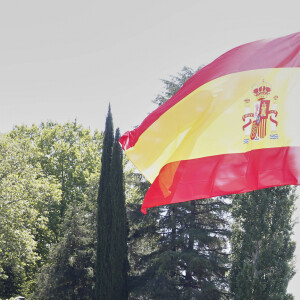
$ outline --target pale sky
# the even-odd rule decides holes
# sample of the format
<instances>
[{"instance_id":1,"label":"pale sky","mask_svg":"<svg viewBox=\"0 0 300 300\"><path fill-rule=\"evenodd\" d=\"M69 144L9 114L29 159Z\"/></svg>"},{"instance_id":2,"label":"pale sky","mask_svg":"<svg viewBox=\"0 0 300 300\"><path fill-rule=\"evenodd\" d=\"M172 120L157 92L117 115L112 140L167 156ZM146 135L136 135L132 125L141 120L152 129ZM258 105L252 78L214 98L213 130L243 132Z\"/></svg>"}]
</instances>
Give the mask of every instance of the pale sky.
<instances>
[{"instance_id":1,"label":"pale sky","mask_svg":"<svg viewBox=\"0 0 300 300\"><path fill-rule=\"evenodd\" d=\"M300 31L300 0L273 1L253 0L249 1L225 0L168 0L86 1L70 0L32 1L0 0L0 132L6 132L12 129L13 125L38 123L49 120L61 122L72 121L77 118L78 122L92 129L103 129L109 101L111 103L115 126L119 126L123 133L139 124L155 107L151 102L163 87L159 79L166 79L171 75L176 75L185 65L195 69L201 65L209 63L227 50L245 43L260 39L280 36ZM299 271L290 285L290 289L300 300L300 289L296 285L300 280L300 224L296 229L296 238L299 242L297 250L298 256L297 266Z\"/></svg>"}]
</instances>

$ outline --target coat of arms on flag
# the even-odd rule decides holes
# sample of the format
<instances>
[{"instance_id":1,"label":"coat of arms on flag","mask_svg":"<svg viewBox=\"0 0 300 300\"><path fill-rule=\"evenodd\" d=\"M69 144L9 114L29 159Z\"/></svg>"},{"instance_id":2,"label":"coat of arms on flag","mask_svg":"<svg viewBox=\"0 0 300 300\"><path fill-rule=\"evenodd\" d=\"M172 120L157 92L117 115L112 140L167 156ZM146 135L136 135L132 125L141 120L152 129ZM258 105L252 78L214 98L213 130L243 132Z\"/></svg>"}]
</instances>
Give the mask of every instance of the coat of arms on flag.
<instances>
[{"instance_id":1,"label":"coat of arms on flag","mask_svg":"<svg viewBox=\"0 0 300 300\"><path fill-rule=\"evenodd\" d=\"M278 96L276 95L272 97L271 91L272 91L270 84L266 83L263 81L253 88L253 93L256 98L254 102L248 98L244 100L245 106L245 113L242 117L244 123L243 128L245 137L244 139L244 143L247 144L251 141L258 141L266 137L268 131L269 133L269 139L278 139L278 135L276 131L278 125L278 121L276 119L278 112L277 110Z\"/></svg>"}]
</instances>

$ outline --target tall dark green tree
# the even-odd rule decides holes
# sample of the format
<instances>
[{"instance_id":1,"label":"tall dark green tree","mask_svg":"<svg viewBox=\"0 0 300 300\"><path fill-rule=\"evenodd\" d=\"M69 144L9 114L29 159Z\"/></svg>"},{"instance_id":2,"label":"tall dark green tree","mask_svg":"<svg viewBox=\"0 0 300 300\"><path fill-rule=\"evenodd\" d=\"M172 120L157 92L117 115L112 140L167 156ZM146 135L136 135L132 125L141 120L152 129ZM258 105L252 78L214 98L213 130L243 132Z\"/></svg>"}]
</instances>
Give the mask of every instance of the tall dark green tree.
<instances>
[{"instance_id":1,"label":"tall dark green tree","mask_svg":"<svg viewBox=\"0 0 300 300\"><path fill-rule=\"evenodd\" d=\"M233 198L233 208L232 213L234 218L232 244L232 266L230 274L231 289L235 300L258 300L262 299L267 300L280 300L293 299L293 296L287 293L287 288L289 281L294 274L294 270L292 262L295 244L291 239L293 225L292 220L292 215L294 210L295 194L295 189L289 186L284 186L260 190L238 195Z\"/></svg>"},{"instance_id":2,"label":"tall dark green tree","mask_svg":"<svg viewBox=\"0 0 300 300\"><path fill-rule=\"evenodd\" d=\"M105 127L103 144L101 162L101 167L97 205L98 205L97 212L97 244L96 259L95 274L96 278L95 287L95 300L108 300L113 299L112 282L111 257L110 253L111 249L111 237L112 215L112 207L110 189L110 173L112 153L112 148L114 140L113 123L110 105L109 107Z\"/></svg>"},{"instance_id":3,"label":"tall dark green tree","mask_svg":"<svg viewBox=\"0 0 300 300\"><path fill-rule=\"evenodd\" d=\"M123 167L122 150L118 141L120 137L119 129L117 129L113 146L110 176L110 190L112 209L112 217L111 240L111 248L110 252L111 258L112 283L113 295L112 300L123 300L128 299L128 289L127 276L129 267L127 246L128 230L126 212L125 203L124 182Z\"/></svg>"},{"instance_id":4,"label":"tall dark green tree","mask_svg":"<svg viewBox=\"0 0 300 300\"><path fill-rule=\"evenodd\" d=\"M98 198L97 235L96 277L95 296L96 300L119 300L128 299L127 276L129 265L128 261L127 240L128 231L125 204L125 198L123 168L122 151L118 142L120 135L119 130L116 131L115 140L113 134L113 126L111 110L109 107L106 123L104 135L101 172L100 177Z\"/></svg>"}]
</instances>

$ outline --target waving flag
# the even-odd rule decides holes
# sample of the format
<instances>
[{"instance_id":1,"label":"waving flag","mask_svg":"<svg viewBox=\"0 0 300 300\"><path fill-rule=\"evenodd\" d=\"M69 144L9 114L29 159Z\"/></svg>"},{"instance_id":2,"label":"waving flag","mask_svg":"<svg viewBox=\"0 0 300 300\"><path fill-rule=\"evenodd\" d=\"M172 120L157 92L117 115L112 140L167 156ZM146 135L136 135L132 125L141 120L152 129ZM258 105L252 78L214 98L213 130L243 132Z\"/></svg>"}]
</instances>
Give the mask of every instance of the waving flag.
<instances>
[{"instance_id":1,"label":"waving flag","mask_svg":"<svg viewBox=\"0 0 300 300\"><path fill-rule=\"evenodd\" d=\"M233 49L218 58L192 76L173 97L149 115L138 128L123 135L120 142L127 156L141 172L152 184L145 197L142 210L145 214L147 208L161 205L230 194L241 193L263 188L285 185L298 185L300 181L300 33L295 33L281 38L252 42Z\"/></svg>"}]
</instances>

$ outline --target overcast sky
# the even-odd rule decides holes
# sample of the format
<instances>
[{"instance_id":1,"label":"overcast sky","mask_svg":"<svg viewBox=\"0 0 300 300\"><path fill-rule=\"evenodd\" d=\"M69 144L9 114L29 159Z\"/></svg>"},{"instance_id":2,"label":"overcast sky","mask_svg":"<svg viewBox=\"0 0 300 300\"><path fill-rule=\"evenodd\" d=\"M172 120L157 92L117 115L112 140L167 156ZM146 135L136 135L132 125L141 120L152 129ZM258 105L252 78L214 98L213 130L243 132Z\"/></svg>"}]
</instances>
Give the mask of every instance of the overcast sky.
<instances>
[{"instance_id":1,"label":"overcast sky","mask_svg":"<svg viewBox=\"0 0 300 300\"><path fill-rule=\"evenodd\" d=\"M241 44L260 39L286 35L300 30L300 0L273 1L253 0L249 1L225 0L166 0L86 1L70 0L32 1L0 0L0 132L7 132L15 125L37 123L49 120L61 122L72 121L77 118L78 122L92 129L103 129L109 101L111 103L115 126L119 126L123 133L139 124L155 107L151 102L163 87L160 79L166 79L171 75L176 75L185 65L194 68L210 62L226 51ZM295 282L300 280L300 273L298 279L294 279L290 289L300 298L300 288L297 293ZM297 249L300 261L300 245Z\"/></svg>"}]
</instances>

